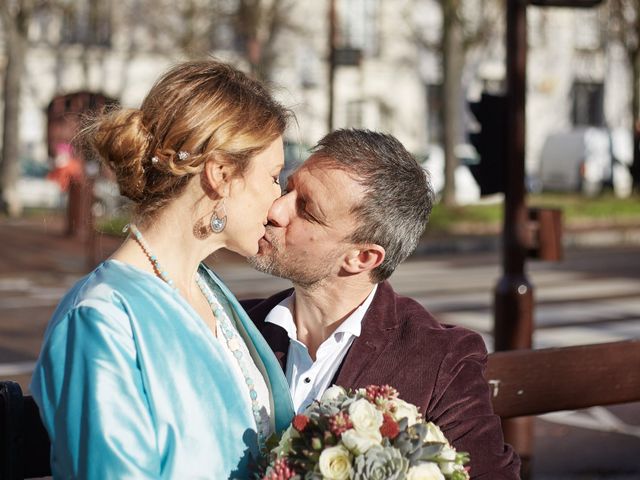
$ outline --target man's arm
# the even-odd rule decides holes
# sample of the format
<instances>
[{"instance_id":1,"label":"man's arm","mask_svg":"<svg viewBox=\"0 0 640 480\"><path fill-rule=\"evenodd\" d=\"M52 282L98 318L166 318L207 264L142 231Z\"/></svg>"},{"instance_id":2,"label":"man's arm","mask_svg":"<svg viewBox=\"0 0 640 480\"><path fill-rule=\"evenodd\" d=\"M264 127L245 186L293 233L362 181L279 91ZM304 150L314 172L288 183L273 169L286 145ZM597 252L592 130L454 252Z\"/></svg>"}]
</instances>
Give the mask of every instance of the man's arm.
<instances>
[{"instance_id":1,"label":"man's arm","mask_svg":"<svg viewBox=\"0 0 640 480\"><path fill-rule=\"evenodd\" d=\"M490 397L490 389L484 377L484 372L486 367L487 353L481 337L470 331L466 331L452 343L440 366L434 392L427 409L427 418L439 425L447 438L458 451L465 451L470 454L471 478L475 480L519 479L520 461L510 445L505 445L499 417L493 413Z\"/></svg>"}]
</instances>

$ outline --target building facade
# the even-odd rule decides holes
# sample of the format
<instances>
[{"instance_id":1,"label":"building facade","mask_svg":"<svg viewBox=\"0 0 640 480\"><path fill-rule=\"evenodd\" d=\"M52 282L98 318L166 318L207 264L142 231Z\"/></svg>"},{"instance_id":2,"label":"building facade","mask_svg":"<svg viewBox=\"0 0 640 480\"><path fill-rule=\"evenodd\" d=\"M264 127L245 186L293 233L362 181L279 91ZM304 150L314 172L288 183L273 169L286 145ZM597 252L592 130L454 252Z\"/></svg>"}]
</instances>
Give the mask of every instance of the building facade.
<instances>
[{"instance_id":1,"label":"building facade","mask_svg":"<svg viewBox=\"0 0 640 480\"><path fill-rule=\"evenodd\" d=\"M248 68L232 15L237 1L190 0L187 6L174 5L167 0L102 0L77 0L64 3L68 10L34 12L29 31L30 44L21 99L21 150L23 158L46 163L46 107L55 96L83 90L101 93L128 107L137 107L159 74L174 62L207 53ZM441 28L440 2L433 0L335 0L336 43L333 127L359 127L391 132L416 154L423 154L443 137L440 121L442 70L437 44ZM528 8L529 37L527 111L527 170L535 176L542 146L549 133L588 125L629 131L631 127L629 108L631 81L623 50L607 37L608 7L606 1L600 8L587 10ZM329 104L329 1L280 0L287 5L287 20L273 44L274 59L267 74L277 96L295 112L297 121L287 134L290 141L311 146L327 132ZM460 120L462 133L474 122L464 104L479 97L482 91L497 92L504 91L504 23L497 20L481 40L467 50L460 102ZM470 3L481 10L494 0ZM278 0L263 1L264 12Z\"/></svg>"}]
</instances>

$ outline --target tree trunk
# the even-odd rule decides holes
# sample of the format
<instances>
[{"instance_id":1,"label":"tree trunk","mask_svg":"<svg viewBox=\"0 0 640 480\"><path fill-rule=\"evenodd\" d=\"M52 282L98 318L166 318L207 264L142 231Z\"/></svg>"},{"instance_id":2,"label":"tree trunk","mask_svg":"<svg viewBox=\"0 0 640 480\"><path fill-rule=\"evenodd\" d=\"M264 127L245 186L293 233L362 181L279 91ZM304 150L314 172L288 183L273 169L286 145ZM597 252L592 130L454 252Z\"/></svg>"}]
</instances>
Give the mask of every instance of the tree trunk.
<instances>
[{"instance_id":1,"label":"tree trunk","mask_svg":"<svg viewBox=\"0 0 640 480\"><path fill-rule=\"evenodd\" d=\"M443 149L445 158L444 173L443 203L448 206L456 205L455 171L458 165L458 160L455 154L455 147L459 139L459 122L461 87L461 78L463 69L464 53L462 26L457 16L458 0L447 0L442 2L443 14L443 30L442 34L443 76L443 107L441 111L441 120L443 127Z\"/></svg>"},{"instance_id":2,"label":"tree trunk","mask_svg":"<svg viewBox=\"0 0 640 480\"><path fill-rule=\"evenodd\" d=\"M633 161L631 167L631 172L633 180L633 191L640 194L640 103L640 48L636 48L630 56L630 61L632 72L632 99L631 103L633 132ZM640 11L636 13L640 16Z\"/></svg>"},{"instance_id":3,"label":"tree trunk","mask_svg":"<svg viewBox=\"0 0 640 480\"><path fill-rule=\"evenodd\" d=\"M11 19L9 12L3 12L5 32L5 45L7 61L5 72L3 96L4 96L4 119L2 153L2 161L0 165L0 210L11 216L19 216L22 212L22 206L17 193L17 184L19 177L19 158L20 136L19 121L21 90L21 85L25 64L25 58L27 50L27 29L28 15L24 10L20 10L15 17Z\"/></svg>"}]
</instances>

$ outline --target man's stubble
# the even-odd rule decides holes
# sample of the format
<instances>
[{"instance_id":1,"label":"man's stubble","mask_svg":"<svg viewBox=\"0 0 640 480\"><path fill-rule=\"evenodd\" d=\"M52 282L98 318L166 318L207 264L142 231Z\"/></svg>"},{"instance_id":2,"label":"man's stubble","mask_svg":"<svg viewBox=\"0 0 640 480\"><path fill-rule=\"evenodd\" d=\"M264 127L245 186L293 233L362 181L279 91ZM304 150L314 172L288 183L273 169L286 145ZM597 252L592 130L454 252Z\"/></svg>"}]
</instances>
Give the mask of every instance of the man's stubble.
<instances>
[{"instance_id":1,"label":"man's stubble","mask_svg":"<svg viewBox=\"0 0 640 480\"><path fill-rule=\"evenodd\" d=\"M267 274L290 280L293 284L309 290L319 288L332 274L333 262L341 252L337 249L329 253L321 259L309 254L293 255L286 251L279 239L273 233L273 227L267 226L265 236L268 242L268 247L259 251L256 255L247 258L248 262L254 269Z\"/></svg>"}]
</instances>

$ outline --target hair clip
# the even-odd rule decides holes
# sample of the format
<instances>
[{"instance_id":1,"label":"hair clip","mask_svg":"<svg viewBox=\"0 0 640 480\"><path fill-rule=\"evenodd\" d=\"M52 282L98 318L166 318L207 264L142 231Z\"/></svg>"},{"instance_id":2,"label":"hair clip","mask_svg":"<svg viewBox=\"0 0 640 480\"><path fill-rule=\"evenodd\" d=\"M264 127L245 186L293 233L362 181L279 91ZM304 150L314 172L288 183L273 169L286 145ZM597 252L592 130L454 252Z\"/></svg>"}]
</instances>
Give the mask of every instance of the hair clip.
<instances>
[{"instance_id":1,"label":"hair clip","mask_svg":"<svg viewBox=\"0 0 640 480\"><path fill-rule=\"evenodd\" d=\"M187 159L188 158L190 154L188 152L184 151L179 151L177 154L179 160L183 161Z\"/></svg>"},{"instance_id":2,"label":"hair clip","mask_svg":"<svg viewBox=\"0 0 640 480\"><path fill-rule=\"evenodd\" d=\"M156 156L153 156L151 159L152 164L156 165L157 163L158 165L159 160L160 159Z\"/></svg>"}]
</instances>

